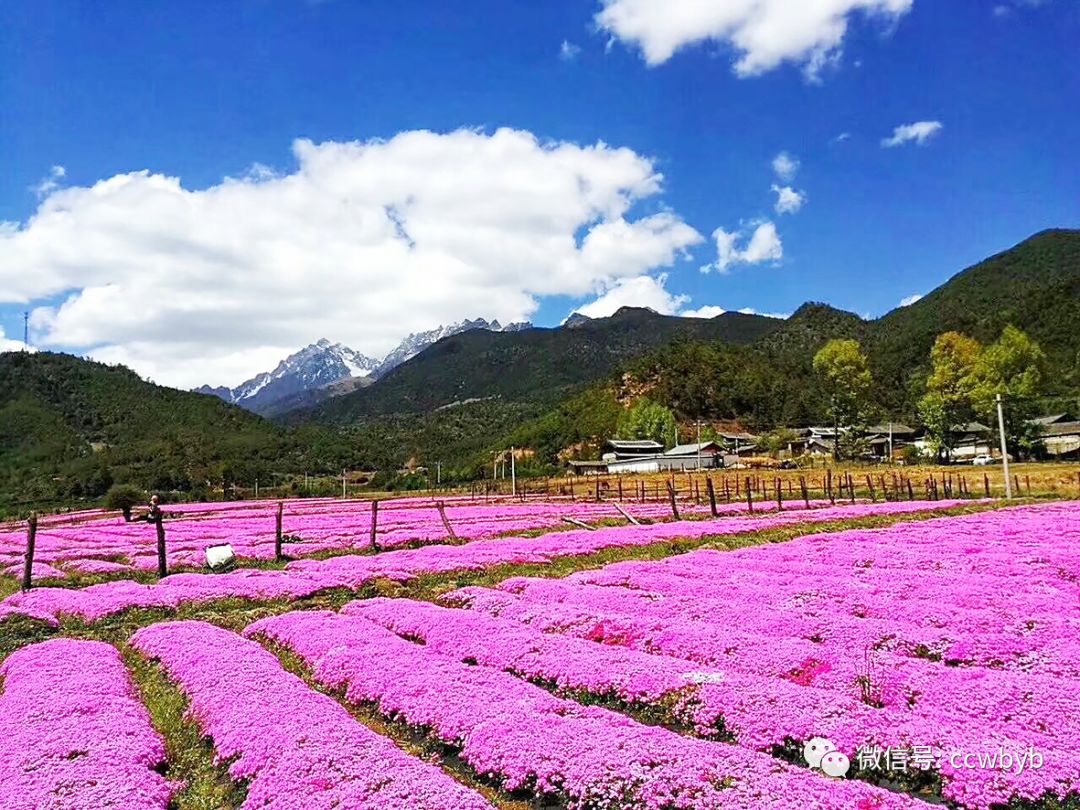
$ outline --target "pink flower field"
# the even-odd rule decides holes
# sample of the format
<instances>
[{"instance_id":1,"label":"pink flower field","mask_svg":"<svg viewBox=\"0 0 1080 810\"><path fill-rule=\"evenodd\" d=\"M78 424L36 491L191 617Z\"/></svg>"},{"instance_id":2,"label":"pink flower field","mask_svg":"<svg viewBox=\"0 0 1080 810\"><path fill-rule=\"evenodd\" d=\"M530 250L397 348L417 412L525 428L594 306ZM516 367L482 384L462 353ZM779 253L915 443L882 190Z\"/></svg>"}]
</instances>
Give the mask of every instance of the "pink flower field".
<instances>
[{"instance_id":1,"label":"pink flower field","mask_svg":"<svg viewBox=\"0 0 1080 810\"><path fill-rule=\"evenodd\" d=\"M346 554L325 559L292 561L282 570L241 569L222 574L177 574L151 585L121 578L80 589L45 587L7 597L0 605L0 616L19 611L54 621L63 613L91 621L132 608L175 608L182 604L206 602L229 597L250 599L301 598L331 588L357 589L380 578L403 582L425 575L482 570L496 565L546 564L558 558L594 553L609 548L642 546L669 540L731 535L785 526L801 525L871 516L895 515L960 506L967 501L912 502L848 504L850 505L749 515L737 513L715 519L607 527L593 531L581 529L548 533L537 537L506 536L457 544L435 543L419 548L360 555Z\"/></svg>"},{"instance_id":2,"label":"pink flower field","mask_svg":"<svg viewBox=\"0 0 1080 810\"><path fill-rule=\"evenodd\" d=\"M155 527L144 522L126 523L116 512L88 511L44 518L39 525L35 556L35 578L62 579L71 573L104 574L157 570ZM165 508L169 566L205 567L205 548L228 542L243 560L273 560L277 503L272 501L227 503L170 505ZM466 541L559 527L567 517L588 523L624 519L611 503L579 501L476 503L460 498L445 499L445 513L458 539ZM284 550L290 558L369 550L373 507L369 501L313 499L286 501L283 520ZM378 514L376 540L381 549L446 542L449 538L435 501L424 497L381 502ZM0 525L0 572L15 576L21 573L26 533L24 524ZM651 520L671 518L670 505L654 502L624 504L636 518ZM708 514L708 507L682 503L680 513L700 517ZM747 511L745 502L719 505L721 514L736 514ZM775 503L763 503L758 510L775 509ZM788 509L799 509L802 501L785 504Z\"/></svg>"},{"instance_id":3,"label":"pink flower field","mask_svg":"<svg viewBox=\"0 0 1080 810\"><path fill-rule=\"evenodd\" d=\"M879 515L902 516L959 504L940 501L860 504L700 519L506 536L505 526L553 527L572 505L584 521L609 517L602 504L453 505L462 528L457 543L437 542L441 517L422 501L386 511L417 515L418 528L387 529L427 543L413 548L295 560L281 570L242 569L222 574L176 574L149 585L122 578L83 588L45 587L10 596L0 606L0 631L19 613L51 623L54 639L17 644L0 668L0 808L196 808L200 773L174 758L176 722L154 710L143 669L150 666L184 701L184 719L205 742L204 766L235 787L236 807L452 810L491 807L591 810L886 810L946 806L959 810L1070 810L1080 802L1080 502L1052 502L934 518L923 513L882 528L813 533L822 523ZM521 564L544 566L560 559L672 541L732 537L779 527L806 528L797 539L722 550L719 544L661 558L587 566L564 577L511 576L490 587L420 587L421 598L355 598L339 610L301 609L292 602L333 587L356 591L380 579L423 584L427 578ZM223 510L194 505L170 522L246 525L271 515L263 505L241 504ZM131 608L199 608L209 620L155 621ZM331 532L329 502L315 502L293 528ZM75 532L112 524L111 517L89 514L47 528ZM63 568L104 556L44 560Z\"/></svg>"}]
</instances>

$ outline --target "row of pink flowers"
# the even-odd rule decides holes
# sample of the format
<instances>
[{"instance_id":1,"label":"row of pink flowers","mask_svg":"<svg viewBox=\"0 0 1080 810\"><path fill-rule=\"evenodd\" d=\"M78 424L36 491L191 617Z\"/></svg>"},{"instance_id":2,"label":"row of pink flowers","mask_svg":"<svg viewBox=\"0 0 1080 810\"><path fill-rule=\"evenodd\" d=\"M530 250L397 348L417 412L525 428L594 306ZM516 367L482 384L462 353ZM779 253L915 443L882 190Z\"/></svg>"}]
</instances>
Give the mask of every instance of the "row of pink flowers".
<instances>
[{"instance_id":1,"label":"row of pink flowers","mask_svg":"<svg viewBox=\"0 0 1080 810\"><path fill-rule=\"evenodd\" d=\"M11 595L0 604L0 616L13 611L52 617L68 614L90 621L134 607L176 607L181 604L233 597L254 599L299 598L333 587L356 589L381 578L404 582L422 575L481 570L497 565L546 564L557 558L594 553L608 548L642 546L671 540L732 535L788 526L796 526L868 516L895 515L953 507L965 502L941 501L861 504L714 519L555 532L535 537L501 537L458 545L434 545L373 555L344 555L323 560L295 560L282 571L248 569L222 574L177 574L149 586L126 580L107 582L81 589L37 588L27 593Z\"/></svg>"},{"instance_id":2,"label":"row of pink flowers","mask_svg":"<svg viewBox=\"0 0 1080 810\"><path fill-rule=\"evenodd\" d=\"M155 770L165 759L164 742L154 729L116 648L102 642L65 639L55 639L25 647L11 654L0 667L4 693L0 694L0 809L5 810L84 810L88 808L149 809L167 807L174 787Z\"/></svg>"},{"instance_id":3,"label":"row of pink flowers","mask_svg":"<svg viewBox=\"0 0 1080 810\"><path fill-rule=\"evenodd\" d=\"M859 746L931 746L937 753L1031 746L1045 757L1045 767L1017 773L954 768L945 758L941 767L945 797L969 808L987 808L1017 797L1030 800L1080 791L1080 716L1070 708L1080 702L1078 627L1080 623L1080 504L1057 503L803 538L775 547L756 547L725 553L704 550L658 562L621 563L558 580L512 578L495 590L468 587L447 598L506 621L689 663L724 677L718 688L703 688L695 717L710 727L719 719L742 743L765 749L790 737L827 736L852 758Z\"/></svg>"},{"instance_id":4,"label":"row of pink flowers","mask_svg":"<svg viewBox=\"0 0 1080 810\"><path fill-rule=\"evenodd\" d=\"M152 625L135 633L131 643L144 654L158 660L190 701L190 714L213 743L219 760L229 762L229 775L248 784L244 808L395 810L490 809L490 803L436 767L400 750L388 739L359 724L338 702L309 688L301 679L283 669L276 657L258 645L222 628L199 622L176 622Z\"/></svg>"},{"instance_id":5,"label":"row of pink flowers","mask_svg":"<svg viewBox=\"0 0 1080 810\"><path fill-rule=\"evenodd\" d=\"M157 570L155 527L144 522L125 522L117 514L93 513L82 518L62 521L56 518L39 525L35 558L40 565L34 578L64 578L69 573L108 573ZM207 546L229 543L241 559L272 560L275 549L276 502L261 502L233 504L196 504L166 507L167 553L169 566L204 566ZM623 519L611 503L565 501L491 504L473 504L459 500L446 503L445 513L457 538L464 540L486 539L506 534L551 529L561 525L566 517L585 522ZM369 501L314 501L287 501L283 521L287 555L295 557L369 549L373 507ZM375 540L381 549L447 541L449 536L434 500L404 499L380 503ZM25 525L9 524L0 528L0 570L10 574L21 570L26 534ZM638 518L652 520L671 517L670 506L652 502L624 507ZM719 507L725 515L747 510L746 504L729 504ZM708 510L703 506L683 505L682 512L704 516ZM788 508L802 508L801 502Z\"/></svg>"},{"instance_id":6,"label":"row of pink flowers","mask_svg":"<svg viewBox=\"0 0 1080 810\"><path fill-rule=\"evenodd\" d=\"M915 800L858 783L833 780L739 747L686 737L659 727L642 725L618 713L561 699L536 686L492 668L466 665L433 649L407 641L365 619L327 612L300 612L262 620L248 627L244 634L265 637L290 648L306 662L319 684L343 690L350 702L376 703L383 714L403 721L460 750L460 756L475 772L493 777L509 790L528 790L539 799L553 799L570 808L683 808L761 808L811 810L910 808L925 806Z\"/></svg>"}]
</instances>

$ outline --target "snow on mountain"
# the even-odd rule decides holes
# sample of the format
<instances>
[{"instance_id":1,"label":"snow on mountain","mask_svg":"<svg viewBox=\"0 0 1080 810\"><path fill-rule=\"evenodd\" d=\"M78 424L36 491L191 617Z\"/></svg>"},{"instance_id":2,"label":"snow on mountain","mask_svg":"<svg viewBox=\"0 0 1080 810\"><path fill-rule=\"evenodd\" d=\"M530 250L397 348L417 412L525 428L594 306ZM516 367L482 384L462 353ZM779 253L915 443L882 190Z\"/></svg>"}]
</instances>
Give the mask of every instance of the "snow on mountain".
<instances>
[{"instance_id":1,"label":"snow on mountain","mask_svg":"<svg viewBox=\"0 0 1080 810\"><path fill-rule=\"evenodd\" d=\"M363 384L368 384L414 356L441 339L473 329L511 332L531 328L531 323L516 323L504 327L496 320L475 319L463 321L424 332L411 334L382 360L373 359L342 344L322 339L287 357L273 371L261 373L234 388L202 386L195 392L215 395L226 401L261 414L274 413L352 389L356 385L341 385L342 381L352 379ZM308 392L317 392L317 396L301 396Z\"/></svg>"},{"instance_id":2,"label":"snow on mountain","mask_svg":"<svg viewBox=\"0 0 1080 810\"><path fill-rule=\"evenodd\" d=\"M482 329L495 332L512 332L532 328L530 323L525 322L510 324L504 327L497 319L490 322L482 318L472 320L467 319L457 323L418 333L412 333L384 358L372 375L377 378L383 376L389 371L407 361L441 339L475 329Z\"/></svg>"},{"instance_id":3,"label":"snow on mountain","mask_svg":"<svg viewBox=\"0 0 1080 810\"><path fill-rule=\"evenodd\" d=\"M273 371L261 373L232 389L203 386L196 392L211 394L255 412L270 410L273 403L297 393L327 386L347 378L368 377L378 365L378 361L353 350L342 344L322 339L285 358Z\"/></svg>"}]
</instances>

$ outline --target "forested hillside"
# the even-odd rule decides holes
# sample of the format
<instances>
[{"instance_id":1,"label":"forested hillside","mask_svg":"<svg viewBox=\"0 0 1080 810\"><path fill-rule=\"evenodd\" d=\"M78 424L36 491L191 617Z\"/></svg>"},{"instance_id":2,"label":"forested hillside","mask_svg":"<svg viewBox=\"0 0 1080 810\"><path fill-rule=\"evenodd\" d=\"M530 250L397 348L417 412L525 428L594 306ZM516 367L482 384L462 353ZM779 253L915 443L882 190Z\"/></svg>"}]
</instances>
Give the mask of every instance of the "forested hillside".
<instances>
[{"instance_id":1,"label":"forested hillside","mask_svg":"<svg viewBox=\"0 0 1080 810\"><path fill-rule=\"evenodd\" d=\"M276 471L337 466L343 449L322 431L291 432L211 396L179 391L148 383L124 367L108 366L65 354L43 353L0 353L0 503L10 504L101 496L113 482L133 482L145 487L166 490L204 490L225 481L248 481L261 474L265 483Z\"/></svg>"},{"instance_id":2,"label":"forested hillside","mask_svg":"<svg viewBox=\"0 0 1080 810\"><path fill-rule=\"evenodd\" d=\"M833 338L857 339L867 355L874 382L870 409L872 418L917 423L916 404L925 389L931 348L939 333L959 331L986 343L996 340L1006 325L1015 325L1032 337L1047 355L1047 407L1072 408L1080 391L1080 270L1080 231L1053 230L1040 233L1011 249L962 272L914 304L893 311L871 322L821 303L805 304L781 325L750 345L686 340L675 341L627 363L624 374L603 383L516 429L505 441L544 447L549 458L553 448L585 440L580 425L596 423L601 432L615 430L619 413L611 411L610 402L643 395L669 408L682 420L737 421L753 430L766 430L779 426L803 426L827 421L828 395L813 370L813 355Z\"/></svg>"}]
</instances>

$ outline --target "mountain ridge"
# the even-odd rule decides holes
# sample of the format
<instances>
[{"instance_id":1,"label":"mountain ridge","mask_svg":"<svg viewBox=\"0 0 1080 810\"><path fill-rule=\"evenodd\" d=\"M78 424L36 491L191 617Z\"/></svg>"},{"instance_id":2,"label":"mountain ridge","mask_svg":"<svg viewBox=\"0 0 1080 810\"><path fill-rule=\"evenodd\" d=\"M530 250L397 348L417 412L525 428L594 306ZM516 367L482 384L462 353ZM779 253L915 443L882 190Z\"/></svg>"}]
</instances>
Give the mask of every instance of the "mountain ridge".
<instances>
[{"instance_id":1,"label":"mountain ridge","mask_svg":"<svg viewBox=\"0 0 1080 810\"><path fill-rule=\"evenodd\" d=\"M746 344L779 327L781 320L729 311L710 320L661 315L644 308L623 307L608 318L578 319L571 325L506 332L473 330L442 338L379 379L375 385L323 402L310 409L284 414L283 419L293 424L308 421L341 425L356 417L430 411L453 402L499 397L510 399L538 397L549 400L568 389L613 373L621 362L674 339L717 339Z\"/></svg>"},{"instance_id":2,"label":"mountain ridge","mask_svg":"<svg viewBox=\"0 0 1080 810\"><path fill-rule=\"evenodd\" d=\"M525 322L502 326L497 319L490 322L481 318L473 320L465 320L419 333L411 333L383 358L378 359L362 354L339 342L334 344L324 337L286 357L272 371L262 372L235 387L206 385L193 389L194 393L211 395L264 416L272 416L298 407L309 407L327 398L340 395L373 382L442 338L476 329L491 331L521 331L533 327Z\"/></svg>"}]
</instances>

